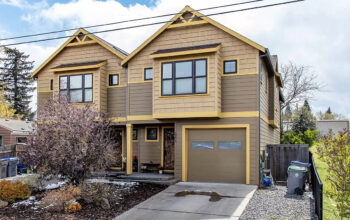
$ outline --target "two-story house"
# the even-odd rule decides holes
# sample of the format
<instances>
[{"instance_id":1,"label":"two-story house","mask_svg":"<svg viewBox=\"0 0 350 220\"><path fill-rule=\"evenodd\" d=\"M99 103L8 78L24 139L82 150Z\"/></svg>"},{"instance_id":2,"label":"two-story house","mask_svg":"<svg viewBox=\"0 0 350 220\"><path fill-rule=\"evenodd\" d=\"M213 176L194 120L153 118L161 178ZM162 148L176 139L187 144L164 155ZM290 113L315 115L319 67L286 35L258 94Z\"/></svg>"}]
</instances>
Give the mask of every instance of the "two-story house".
<instances>
[{"instance_id":1,"label":"two-story house","mask_svg":"<svg viewBox=\"0 0 350 220\"><path fill-rule=\"evenodd\" d=\"M279 143L280 105L282 98L280 91L282 83L276 56L270 56L269 50L187 6L130 54L81 29L65 43L31 75L38 79L38 108L55 93L68 94L71 103L92 104L108 114L120 136L119 145L122 153L121 157L126 157L126 174L132 174L132 156L138 157L138 169L144 164L160 164L166 172L173 172L175 177L184 181L224 182L254 184L259 184L259 155L264 153L266 144ZM118 164L119 168L123 168L123 164Z\"/></svg>"}]
</instances>

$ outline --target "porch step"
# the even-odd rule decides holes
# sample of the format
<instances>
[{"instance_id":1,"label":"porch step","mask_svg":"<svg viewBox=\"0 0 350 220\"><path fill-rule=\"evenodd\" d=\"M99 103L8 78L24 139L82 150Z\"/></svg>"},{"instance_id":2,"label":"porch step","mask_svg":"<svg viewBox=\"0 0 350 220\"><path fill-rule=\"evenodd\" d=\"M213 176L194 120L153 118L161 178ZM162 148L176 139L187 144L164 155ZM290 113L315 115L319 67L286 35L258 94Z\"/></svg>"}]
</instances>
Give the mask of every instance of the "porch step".
<instances>
[{"instance_id":1,"label":"porch step","mask_svg":"<svg viewBox=\"0 0 350 220\"><path fill-rule=\"evenodd\" d=\"M171 185L175 184L180 181L178 179L162 180L149 180L143 179L145 180L135 179L128 179L124 178L124 179L117 178L113 178L114 181L117 181L132 182L149 183L154 184L167 185Z\"/></svg>"}]
</instances>

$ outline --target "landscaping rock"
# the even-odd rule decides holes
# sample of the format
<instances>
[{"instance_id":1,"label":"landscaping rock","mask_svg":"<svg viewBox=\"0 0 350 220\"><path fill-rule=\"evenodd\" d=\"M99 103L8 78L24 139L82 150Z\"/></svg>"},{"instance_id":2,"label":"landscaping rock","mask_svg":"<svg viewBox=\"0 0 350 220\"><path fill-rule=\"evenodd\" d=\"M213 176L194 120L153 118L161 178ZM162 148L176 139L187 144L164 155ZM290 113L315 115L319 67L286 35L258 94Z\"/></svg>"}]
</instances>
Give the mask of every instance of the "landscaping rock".
<instances>
[{"instance_id":1,"label":"landscaping rock","mask_svg":"<svg viewBox=\"0 0 350 220\"><path fill-rule=\"evenodd\" d=\"M7 206L8 204L8 202L0 200L0 208L3 208Z\"/></svg>"},{"instance_id":2,"label":"landscaping rock","mask_svg":"<svg viewBox=\"0 0 350 220\"><path fill-rule=\"evenodd\" d=\"M317 216L314 215L314 201L312 198L312 192L307 190L302 196L298 195L287 195L287 190L286 186L277 185L276 187L268 189L261 189L257 190L252 198L249 203L240 219L242 220L259 219L317 219Z\"/></svg>"},{"instance_id":3,"label":"landscaping rock","mask_svg":"<svg viewBox=\"0 0 350 220\"><path fill-rule=\"evenodd\" d=\"M103 198L99 199L96 203L96 205L100 206L102 209L107 210L111 208L110 204L108 200L109 199Z\"/></svg>"}]
</instances>

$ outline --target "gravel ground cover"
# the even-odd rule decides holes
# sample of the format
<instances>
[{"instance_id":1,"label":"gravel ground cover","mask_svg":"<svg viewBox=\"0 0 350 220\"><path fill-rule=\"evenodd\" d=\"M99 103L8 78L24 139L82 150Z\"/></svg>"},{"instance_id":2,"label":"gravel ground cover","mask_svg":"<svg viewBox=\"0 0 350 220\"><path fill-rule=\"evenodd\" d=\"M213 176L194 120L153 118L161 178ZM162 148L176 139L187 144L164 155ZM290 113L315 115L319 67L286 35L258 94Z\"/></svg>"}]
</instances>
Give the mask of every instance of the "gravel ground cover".
<instances>
[{"instance_id":1,"label":"gravel ground cover","mask_svg":"<svg viewBox=\"0 0 350 220\"><path fill-rule=\"evenodd\" d=\"M317 216L314 215L314 201L312 196L312 192L307 190L302 196L294 195L287 195L287 186L277 185L272 188L268 189L258 189L249 203L240 219L317 219Z\"/></svg>"}]
</instances>

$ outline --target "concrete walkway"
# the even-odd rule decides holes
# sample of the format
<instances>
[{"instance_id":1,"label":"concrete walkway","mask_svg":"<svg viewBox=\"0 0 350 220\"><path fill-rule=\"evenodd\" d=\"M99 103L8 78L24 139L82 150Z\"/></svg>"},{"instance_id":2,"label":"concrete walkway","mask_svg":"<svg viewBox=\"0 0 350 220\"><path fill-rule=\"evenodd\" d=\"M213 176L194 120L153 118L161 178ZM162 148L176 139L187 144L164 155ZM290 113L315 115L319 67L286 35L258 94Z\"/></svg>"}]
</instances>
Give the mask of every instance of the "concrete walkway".
<instances>
[{"instance_id":1,"label":"concrete walkway","mask_svg":"<svg viewBox=\"0 0 350 220\"><path fill-rule=\"evenodd\" d=\"M248 203L252 197L257 187L252 185L236 184L206 183L182 182L171 186L165 190L157 194L126 212L116 218L116 220L142 219L143 220L163 220L202 219L239 219ZM209 201L210 199L214 201Z\"/></svg>"}]
</instances>

